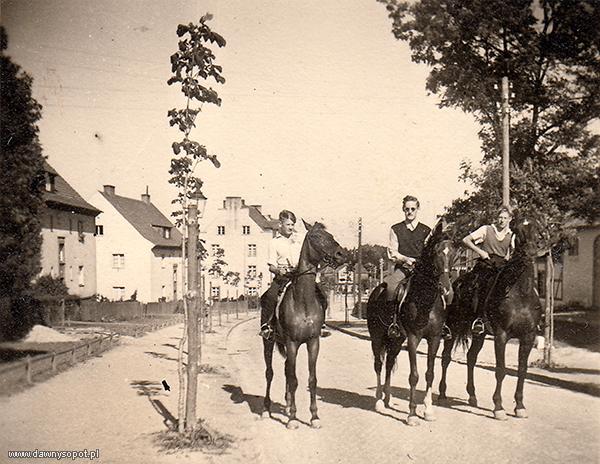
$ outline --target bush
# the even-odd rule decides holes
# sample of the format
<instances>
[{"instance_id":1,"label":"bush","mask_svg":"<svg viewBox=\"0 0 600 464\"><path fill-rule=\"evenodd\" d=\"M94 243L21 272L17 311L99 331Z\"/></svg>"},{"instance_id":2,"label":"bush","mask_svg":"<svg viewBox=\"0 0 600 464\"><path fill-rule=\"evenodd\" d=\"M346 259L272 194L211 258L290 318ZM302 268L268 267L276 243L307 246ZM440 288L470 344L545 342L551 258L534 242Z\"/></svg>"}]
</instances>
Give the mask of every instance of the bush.
<instances>
[{"instance_id":1,"label":"bush","mask_svg":"<svg viewBox=\"0 0 600 464\"><path fill-rule=\"evenodd\" d=\"M26 294L18 297L6 298L0 298L0 341L8 341L17 340L25 336L35 324L44 324L44 308L41 302L37 299L30 295Z\"/></svg>"},{"instance_id":2,"label":"bush","mask_svg":"<svg viewBox=\"0 0 600 464\"><path fill-rule=\"evenodd\" d=\"M68 289L62 280L55 278L50 275L44 275L39 277L32 287L31 294L39 298L45 299L50 297L54 297L60 299L68 296Z\"/></svg>"}]
</instances>

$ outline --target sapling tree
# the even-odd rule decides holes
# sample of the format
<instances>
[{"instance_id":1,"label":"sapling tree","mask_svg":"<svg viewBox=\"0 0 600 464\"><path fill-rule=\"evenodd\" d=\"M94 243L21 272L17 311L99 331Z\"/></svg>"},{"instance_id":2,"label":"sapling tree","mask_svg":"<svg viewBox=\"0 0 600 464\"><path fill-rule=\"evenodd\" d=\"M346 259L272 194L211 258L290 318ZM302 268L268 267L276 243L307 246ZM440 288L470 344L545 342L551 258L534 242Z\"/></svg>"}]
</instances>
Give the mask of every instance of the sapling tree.
<instances>
[{"instance_id":1,"label":"sapling tree","mask_svg":"<svg viewBox=\"0 0 600 464\"><path fill-rule=\"evenodd\" d=\"M172 201L180 207L174 214L177 224L183 226L182 253L183 270L192 265L197 269L197 258L186 259L187 241L190 236L197 237L197 232L190 233L190 226L197 227L197 218L189 218L189 201L201 195L202 181L195 171L201 161L210 161L217 169L220 165L215 155L209 154L207 148L190 137L193 129L197 127L197 118L204 104L221 105L221 100L215 90L208 86L207 81L211 79L222 85L225 81L221 67L214 62L216 58L210 46L215 44L219 47L225 46L225 39L211 29L207 23L213 18L209 13L201 17L198 23L180 24L177 29L178 49L170 58L172 75L168 81L168 85L179 84L185 99L185 108L173 108L168 111L169 125L177 127L182 134L182 138L172 144L173 157L171 161L169 173L171 177L169 182L177 188L177 197ZM178 428L179 432L193 429L195 425L195 395L189 394L196 391L197 375L196 367L189 362L193 350L198 350L197 340L189 340L187 369L195 371L196 377L188 380L186 385L184 378L183 351L189 324L197 325L199 321L190 319L190 312L196 320L196 311L190 311L190 305L196 305L197 288L189 288L187 274L184 270L184 331L179 346L179 362L178 371L179 377ZM184 392L188 392L187 401L184 397ZM192 205L191 211L196 211ZM194 249L198 243L193 243Z\"/></svg>"}]
</instances>

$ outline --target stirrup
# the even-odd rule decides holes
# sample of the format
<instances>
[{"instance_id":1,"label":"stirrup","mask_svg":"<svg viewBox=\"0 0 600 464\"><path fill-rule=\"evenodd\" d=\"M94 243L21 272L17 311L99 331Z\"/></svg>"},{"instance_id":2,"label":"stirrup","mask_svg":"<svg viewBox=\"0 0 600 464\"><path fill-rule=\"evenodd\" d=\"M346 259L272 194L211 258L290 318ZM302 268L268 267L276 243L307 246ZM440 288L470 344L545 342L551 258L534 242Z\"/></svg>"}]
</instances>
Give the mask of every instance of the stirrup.
<instances>
[{"instance_id":1,"label":"stirrup","mask_svg":"<svg viewBox=\"0 0 600 464\"><path fill-rule=\"evenodd\" d=\"M485 324L482 318L477 318L473 323L471 329L472 334L475 335L479 336L485 334L486 331Z\"/></svg>"},{"instance_id":2,"label":"stirrup","mask_svg":"<svg viewBox=\"0 0 600 464\"><path fill-rule=\"evenodd\" d=\"M446 324L444 324L443 328L442 326L442 331L441 335L444 340L451 340L453 337L450 327Z\"/></svg>"},{"instance_id":3,"label":"stirrup","mask_svg":"<svg viewBox=\"0 0 600 464\"><path fill-rule=\"evenodd\" d=\"M261 337L268 341L272 340L274 332L272 328L267 324L263 324L261 327L259 334Z\"/></svg>"},{"instance_id":4,"label":"stirrup","mask_svg":"<svg viewBox=\"0 0 600 464\"><path fill-rule=\"evenodd\" d=\"M401 333L400 327L397 323L393 322L389 327L387 333L388 336L392 338L396 338L400 337Z\"/></svg>"}]
</instances>

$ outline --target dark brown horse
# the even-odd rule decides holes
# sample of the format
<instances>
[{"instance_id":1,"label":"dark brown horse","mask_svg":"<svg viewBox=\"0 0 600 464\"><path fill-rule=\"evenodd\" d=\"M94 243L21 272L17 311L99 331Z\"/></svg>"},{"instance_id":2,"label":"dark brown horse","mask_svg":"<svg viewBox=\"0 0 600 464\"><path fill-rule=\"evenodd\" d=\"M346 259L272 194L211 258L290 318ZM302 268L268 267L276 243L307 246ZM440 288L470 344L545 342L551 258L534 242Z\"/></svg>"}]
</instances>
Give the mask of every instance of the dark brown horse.
<instances>
[{"instance_id":1,"label":"dark brown horse","mask_svg":"<svg viewBox=\"0 0 600 464\"><path fill-rule=\"evenodd\" d=\"M263 340L266 369L265 373L267 382L262 418L270 417L271 400L270 389L273 376L272 360L274 344L277 344L278 350L285 358L286 392L286 411L288 415L288 429L297 428L295 394L298 384L296 373L296 359L299 347L306 342L308 352L311 423L312 428L320 428L320 422L317 412L316 395L317 382L316 369L320 341L319 337L324 320L324 311L317 297L316 276L318 266L324 263L337 267L345 261L345 252L321 223L315 223L312 227L305 223L307 231L301 251L297 269L283 296L279 309L275 326L275 340Z\"/></svg>"},{"instance_id":2,"label":"dark brown horse","mask_svg":"<svg viewBox=\"0 0 600 464\"><path fill-rule=\"evenodd\" d=\"M506 420L507 416L503 408L501 392L503 380L505 376L505 348L508 340L514 338L519 339L518 370L518 378L515 396L515 416L522 418L528 417L523 401L523 391L527 368L528 359L535 340L537 328L542 314L542 310L535 285L534 272L534 260L537 250L538 229L534 222L525 218L512 219L510 226L515 236L515 248L511 258L499 271L494 284L485 301L487 314L494 338L496 365L496 387L493 397L495 419ZM472 302L474 289L472 283L474 277L472 270L455 281L455 301L449 308L448 324L454 336L452 340L445 340L442 356L442 376L439 387L439 401L446 401L446 376L453 346L456 340L465 346L468 342L471 324L476 317ZM468 377L467 384L470 405L477 406L477 400L474 382L474 369L478 355L483 346L485 335L472 337L471 344L467 354Z\"/></svg>"},{"instance_id":3,"label":"dark brown horse","mask_svg":"<svg viewBox=\"0 0 600 464\"><path fill-rule=\"evenodd\" d=\"M455 250L451 240L444 236L441 221L435 228L426 243L421 256L417 261L404 301L399 309L394 302L387 302L380 285L373 291L367 304L367 321L374 358L374 367L377 377L376 403L375 407L379 412L385 407L389 407L391 373L403 341L407 338L410 364L410 372L409 381L411 389L410 393L408 425L419 425L416 410L416 388L419 376L417 366L417 347L424 337L428 343L428 367L426 373L425 420L435 420L432 401L432 388L434 376L434 364L441 338L442 330L446 317L446 307L452 300L452 285L450 279L450 268L454 258ZM382 392L381 371L384 357L386 365L385 387ZM395 323L399 323L399 330L395 330Z\"/></svg>"}]
</instances>

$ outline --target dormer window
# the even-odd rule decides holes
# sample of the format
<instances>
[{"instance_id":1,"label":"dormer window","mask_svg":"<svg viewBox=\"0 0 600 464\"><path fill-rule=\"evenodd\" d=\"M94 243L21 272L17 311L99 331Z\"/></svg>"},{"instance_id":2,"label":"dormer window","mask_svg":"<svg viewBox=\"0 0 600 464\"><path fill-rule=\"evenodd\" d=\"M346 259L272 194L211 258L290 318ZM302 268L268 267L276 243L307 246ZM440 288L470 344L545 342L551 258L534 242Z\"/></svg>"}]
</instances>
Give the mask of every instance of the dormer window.
<instances>
[{"instance_id":1,"label":"dormer window","mask_svg":"<svg viewBox=\"0 0 600 464\"><path fill-rule=\"evenodd\" d=\"M163 227L163 238L168 239L172 238L171 237L171 228L169 227Z\"/></svg>"},{"instance_id":2,"label":"dormer window","mask_svg":"<svg viewBox=\"0 0 600 464\"><path fill-rule=\"evenodd\" d=\"M55 175L47 172L45 174L45 190L48 192L53 192L56 190L55 183Z\"/></svg>"}]
</instances>

